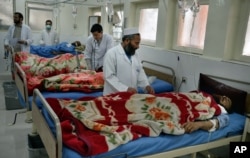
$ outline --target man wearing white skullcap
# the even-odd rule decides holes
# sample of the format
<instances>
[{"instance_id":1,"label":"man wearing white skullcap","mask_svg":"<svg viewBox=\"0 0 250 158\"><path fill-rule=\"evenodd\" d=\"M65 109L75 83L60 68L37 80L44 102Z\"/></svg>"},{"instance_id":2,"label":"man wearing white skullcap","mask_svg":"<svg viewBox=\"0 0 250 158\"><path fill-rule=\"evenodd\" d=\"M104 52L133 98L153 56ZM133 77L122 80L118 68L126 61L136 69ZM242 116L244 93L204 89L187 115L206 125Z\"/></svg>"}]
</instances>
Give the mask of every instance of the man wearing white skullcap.
<instances>
[{"instance_id":1,"label":"man wearing white skullcap","mask_svg":"<svg viewBox=\"0 0 250 158\"><path fill-rule=\"evenodd\" d=\"M122 43L108 50L108 51L105 55L103 69L105 82L104 85L104 95L105 95L117 92L125 91L134 93L138 93L137 88L140 87L144 88L146 93L154 94L154 89L150 85L148 81L147 77L144 71L140 60L138 54L135 50L139 48L140 40L141 40L140 35L138 28L125 28L123 34Z\"/></svg>"},{"instance_id":2,"label":"man wearing white skullcap","mask_svg":"<svg viewBox=\"0 0 250 158\"><path fill-rule=\"evenodd\" d=\"M123 35L125 35L123 36L127 35L139 34L139 32L138 28L125 28L124 31Z\"/></svg>"}]
</instances>

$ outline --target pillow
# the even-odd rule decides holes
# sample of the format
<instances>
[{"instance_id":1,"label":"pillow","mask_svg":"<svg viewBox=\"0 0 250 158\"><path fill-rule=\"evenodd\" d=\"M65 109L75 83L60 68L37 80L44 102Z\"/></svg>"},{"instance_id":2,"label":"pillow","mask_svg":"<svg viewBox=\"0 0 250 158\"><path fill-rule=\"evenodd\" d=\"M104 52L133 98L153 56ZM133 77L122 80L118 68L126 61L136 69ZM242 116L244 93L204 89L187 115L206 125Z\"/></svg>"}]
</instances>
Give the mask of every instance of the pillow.
<instances>
[{"instance_id":1,"label":"pillow","mask_svg":"<svg viewBox=\"0 0 250 158\"><path fill-rule=\"evenodd\" d=\"M212 95L216 94L220 95L224 95L230 98L232 102L232 105L231 112L235 112L240 114L244 114L245 110L245 106L246 100L247 92L237 89L220 82L213 79L204 74L200 74L199 86L199 90L202 91L203 91ZM218 100L217 103L219 103Z\"/></svg>"},{"instance_id":2,"label":"pillow","mask_svg":"<svg viewBox=\"0 0 250 158\"><path fill-rule=\"evenodd\" d=\"M151 85L157 78L156 76L149 76L148 79L149 84Z\"/></svg>"}]
</instances>

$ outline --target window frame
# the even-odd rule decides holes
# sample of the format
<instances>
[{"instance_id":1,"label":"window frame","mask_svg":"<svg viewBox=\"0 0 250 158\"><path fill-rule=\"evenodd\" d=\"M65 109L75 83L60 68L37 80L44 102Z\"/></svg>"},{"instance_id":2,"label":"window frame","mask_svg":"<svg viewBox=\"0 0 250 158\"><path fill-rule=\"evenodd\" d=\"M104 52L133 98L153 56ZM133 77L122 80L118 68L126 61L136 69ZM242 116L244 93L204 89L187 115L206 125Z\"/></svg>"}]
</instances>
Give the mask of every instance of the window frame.
<instances>
[{"instance_id":1,"label":"window frame","mask_svg":"<svg viewBox=\"0 0 250 158\"><path fill-rule=\"evenodd\" d=\"M122 4L118 4L120 5L114 5L114 12L123 12L121 16L121 25L116 25L117 27L121 27L122 28L124 24L124 5Z\"/></svg>"},{"instance_id":2,"label":"window frame","mask_svg":"<svg viewBox=\"0 0 250 158\"><path fill-rule=\"evenodd\" d=\"M174 33L172 49L178 51L189 53L199 54L202 55L204 50L205 49L201 49L192 47L178 46L177 42L178 38L178 34L179 22L180 22L179 17L180 19L179 14L181 14L181 11L178 5L178 2L176 2L176 11L175 16L176 14L175 21ZM209 8L209 1L210 0L200 0L200 5L208 5ZM205 47L206 30L205 30L204 47ZM207 15L209 14L209 10L208 8L208 11ZM208 20L208 15L207 18Z\"/></svg>"},{"instance_id":3,"label":"window frame","mask_svg":"<svg viewBox=\"0 0 250 158\"><path fill-rule=\"evenodd\" d=\"M35 32L39 32L44 29L45 22L47 19L51 19L53 23L54 29L57 29L57 25L53 15L54 14L53 11L53 7L49 7L43 4L44 3L34 2L30 2L28 1L26 5L27 9L26 8L27 21L27 25L29 25L30 26L32 31ZM31 28L33 27L29 24L31 23L30 20L30 13L32 10L37 11L42 11L51 12L52 16L51 18L47 18L44 20L40 20L41 24L41 28L37 29Z\"/></svg>"},{"instance_id":4,"label":"window frame","mask_svg":"<svg viewBox=\"0 0 250 158\"><path fill-rule=\"evenodd\" d=\"M159 15L159 10L158 5L159 7L159 1L157 0L153 0L151 1L144 1L146 2L142 1L145 3L136 3L135 6L135 27L136 25L139 29L140 15L140 11L143 9L158 9L158 13ZM157 38L157 30L156 31L156 39L151 41L152 40L146 40L141 38L141 44L144 45L152 46L156 46ZM159 17L157 20L156 29L157 29L157 26L159 22L158 21Z\"/></svg>"},{"instance_id":5,"label":"window frame","mask_svg":"<svg viewBox=\"0 0 250 158\"><path fill-rule=\"evenodd\" d=\"M114 24L112 28L112 35L114 39L114 40L119 41L121 41L122 35L122 30L124 26L124 4L120 4L112 6L114 7L114 12L121 12L121 18L120 16L121 20L120 18L121 22L118 24Z\"/></svg>"},{"instance_id":6,"label":"window frame","mask_svg":"<svg viewBox=\"0 0 250 158\"><path fill-rule=\"evenodd\" d=\"M90 31L93 25L97 23L100 24L101 20L101 16L93 15L94 16L89 16L88 23L88 31L90 36L91 34L91 32Z\"/></svg>"},{"instance_id":7,"label":"window frame","mask_svg":"<svg viewBox=\"0 0 250 158\"><path fill-rule=\"evenodd\" d=\"M11 11L9 12L11 12L11 16L8 18L10 18L9 21L11 21L11 24L3 25L1 23L0 27L0 31L4 31L8 30L8 29L13 23L13 15L15 11L16 13L16 0L11 0L10 4L8 6L7 2L6 2L3 0L0 1L1 2L1 6L6 8L7 7L11 7Z\"/></svg>"},{"instance_id":8,"label":"window frame","mask_svg":"<svg viewBox=\"0 0 250 158\"><path fill-rule=\"evenodd\" d=\"M238 10L240 11L239 14L239 19L238 24L237 22L238 27L236 27L236 35L235 37L237 42L235 43L235 47L232 52L231 57L229 60L235 60L241 62L245 62L250 63L250 56L245 56L241 55L243 54L244 45L247 31L248 24L248 20L250 20L250 1L245 0L246 3L240 3Z\"/></svg>"}]
</instances>

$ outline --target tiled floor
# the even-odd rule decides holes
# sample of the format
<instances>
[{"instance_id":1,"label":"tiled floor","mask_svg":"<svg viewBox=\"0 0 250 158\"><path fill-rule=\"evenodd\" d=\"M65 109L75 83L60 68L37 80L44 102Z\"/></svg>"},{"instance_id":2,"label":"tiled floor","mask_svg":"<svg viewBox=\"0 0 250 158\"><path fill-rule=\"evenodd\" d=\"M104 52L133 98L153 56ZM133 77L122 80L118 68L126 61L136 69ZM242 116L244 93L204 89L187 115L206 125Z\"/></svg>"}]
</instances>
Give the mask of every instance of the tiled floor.
<instances>
[{"instance_id":1,"label":"tiled floor","mask_svg":"<svg viewBox=\"0 0 250 158\"><path fill-rule=\"evenodd\" d=\"M17 115L17 119L15 124L11 126L9 124L13 123L15 114L16 113L23 110L24 109L12 110L6 110L5 101L4 89L2 85L4 81L2 79L0 82L1 85L0 90L0 143L0 158L28 158L28 150L27 135L31 130L31 124L29 124L25 123L26 114L19 114Z\"/></svg>"},{"instance_id":2,"label":"tiled floor","mask_svg":"<svg viewBox=\"0 0 250 158\"><path fill-rule=\"evenodd\" d=\"M22 111L22 109L14 110L6 110L5 99L4 89L2 85L7 80L0 80L1 87L0 88L0 158L29 158L29 152L27 135L31 132L31 128L32 124L30 123L25 123L26 115L27 114L19 114L17 115L17 119L15 124L11 126L9 124L13 123L15 114L18 112ZM212 151L213 155L214 154L218 156L202 156L201 154L197 154L197 158L203 158L207 157L212 158L227 158L229 157L228 152L229 154L228 147L223 147ZM192 156L188 155L180 158L189 158Z\"/></svg>"}]
</instances>

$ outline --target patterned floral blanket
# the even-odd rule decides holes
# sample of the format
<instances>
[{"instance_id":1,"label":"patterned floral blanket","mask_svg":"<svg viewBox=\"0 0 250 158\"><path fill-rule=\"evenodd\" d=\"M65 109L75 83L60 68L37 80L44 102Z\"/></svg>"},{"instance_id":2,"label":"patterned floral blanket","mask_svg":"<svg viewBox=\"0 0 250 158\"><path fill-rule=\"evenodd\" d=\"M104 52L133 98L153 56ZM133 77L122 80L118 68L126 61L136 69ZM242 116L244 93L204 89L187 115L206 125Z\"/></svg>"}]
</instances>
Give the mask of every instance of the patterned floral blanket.
<instances>
[{"instance_id":1,"label":"patterned floral blanket","mask_svg":"<svg viewBox=\"0 0 250 158\"><path fill-rule=\"evenodd\" d=\"M50 98L46 99L60 119L62 131L63 143L70 148L85 156L94 155L109 151L123 144L141 137L154 137L158 136L162 133L177 135L184 134L184 129L180 126L187 121L202 120L208 119L221 113L220 109L212 97L202 92L178 93L166 93L153 95L147 94L133 94L124 92L118 93L96 98L83 98L79 100L73 100Z\"/></svg>"},{"instance_id":2,"label":"patterned floral blanket","mask_svg":"<svg viewBox=\"0 0 250 158\"><path fill-rule=\"evenodd\" d=\"M86 92L89 92L103 89L103 83L104 85L103 77L103 73L97 73L94 71L90 71L86 70L87 65L84 59L84 54L78 54L80 66L79 69L84 70L80 72L77 72L78 68L76 57L75 55L68 53L58 55L52 58L47 58L25 52L19 52L15 54L15 62L17 62L25 73L26 75L28 90L29 95L32 95L34 89L37 88L42 91L46 90L47 91L74 91L78 90Z\"/></svg>"},{"instance_id":3,"label":"patterned floral blanket","mask_svg":"<svg viewBox=\"0 0 250 158\"><path fill-rule=\"evenodd\" d=\"M87 70L76 73L64 74L57 75L52 77L46 78L43 81L44 88L48 91L77 91L90 92L102 90L104 85L103 72L98 72Z\"/></svg>"}]
</instances>

